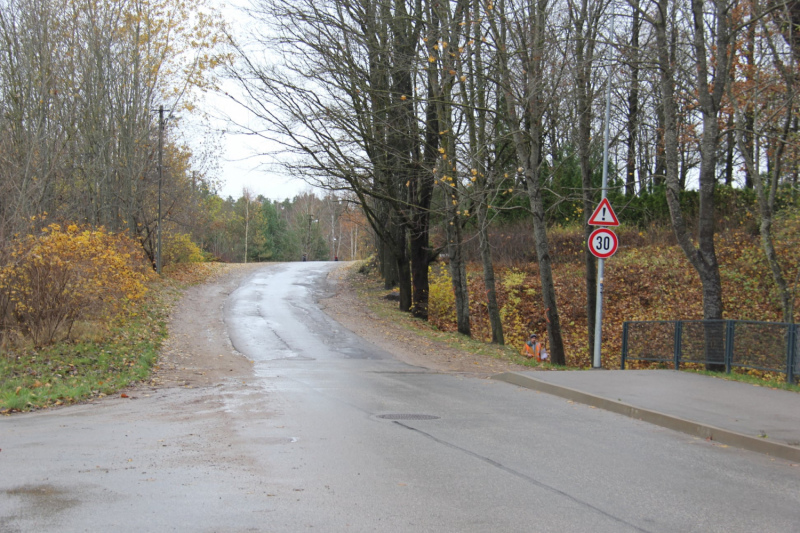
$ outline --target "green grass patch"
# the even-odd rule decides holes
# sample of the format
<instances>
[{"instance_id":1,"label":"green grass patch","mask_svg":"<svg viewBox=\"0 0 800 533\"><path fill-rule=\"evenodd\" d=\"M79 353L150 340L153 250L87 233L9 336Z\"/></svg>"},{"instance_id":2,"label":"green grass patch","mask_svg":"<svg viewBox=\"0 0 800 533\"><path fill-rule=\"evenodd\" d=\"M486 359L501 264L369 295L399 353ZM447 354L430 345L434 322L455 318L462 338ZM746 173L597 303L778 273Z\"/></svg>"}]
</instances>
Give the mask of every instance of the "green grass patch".
<instances>
[{"instance_id":1,"label":"green grass patch","mask_svg":"<svg viewBox=\"0 0 800 533\"><path fill-rule=\"evenodd\" d=\"M733 372L729 374L722 372L714 372L701 369L694 369L688 368L682 370L702 375L751 384L756 386L760 386L774 389L785 390L793 392L800 393L800 385L789 383L781 378L755 375Z\"/></svg>"},{"instance_id":2,"label":"green grass patch","mask_svg":"<svg viewBox=\"0 0 800 533\"><path fill-rule=\"evenodd\" d=\"M36 349L22 343L17 347L4 349L0 354L0 414L34 410L52 406L76 403L116 393L126 387L147 379L157 361L160 346L167 335L167 318L169 309L181 292L181 284L168 279L162 279L152 284L146 297L135 311L111 324L98 325L89 339L58 343ZM105 332L101 335L97 334L98 329Z\"/></svg>"},{"instance_id":3,"label":"green grass patch","mask_svg":"<svg viewBox=\"0 0 800 533\"><path fill-rule=\"evenodd\" d=\"M149 285L147 294L131 312L109 323L79 323L73 330L75 340L53 344L35 350L29 341L22 340L0 349L0 414L32 410L81 402L117 393L122 389L148 379L157 363L160 347L168 335L167 320L170 310L188 286L200 284L224 272L225 267L218 263L191 263L172 266L164 276Z\"/></svg>"}]
</instances>

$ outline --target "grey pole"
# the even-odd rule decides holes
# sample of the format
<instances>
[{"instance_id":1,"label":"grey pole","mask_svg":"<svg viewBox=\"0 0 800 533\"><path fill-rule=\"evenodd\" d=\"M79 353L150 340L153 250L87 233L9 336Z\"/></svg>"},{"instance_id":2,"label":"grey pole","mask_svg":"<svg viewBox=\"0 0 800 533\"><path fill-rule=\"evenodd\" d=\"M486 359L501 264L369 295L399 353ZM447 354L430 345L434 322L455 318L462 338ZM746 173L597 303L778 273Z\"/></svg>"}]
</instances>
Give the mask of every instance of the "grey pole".
<instances>
[{"instance_id":1,"label":"grey pole","mask_svg":"<svg viewBox=\"0 0 800 533\"><path fill-rule=\"evenodd\" d=\"M596 308L593 365L593 368L601 368L601 352L602 330L603 302L604 266L604 259L598 257L598 277L596 297ZM611 87L611 71L609 62L609 71L607 77L606 104L605 113L604 142L602 181L602 185L601 196L603 200L607 197L608 171L609 135ZM614 30L614 18L612 15L611 26L611 37L613 40Z\"/></svg>"}]
</instances>

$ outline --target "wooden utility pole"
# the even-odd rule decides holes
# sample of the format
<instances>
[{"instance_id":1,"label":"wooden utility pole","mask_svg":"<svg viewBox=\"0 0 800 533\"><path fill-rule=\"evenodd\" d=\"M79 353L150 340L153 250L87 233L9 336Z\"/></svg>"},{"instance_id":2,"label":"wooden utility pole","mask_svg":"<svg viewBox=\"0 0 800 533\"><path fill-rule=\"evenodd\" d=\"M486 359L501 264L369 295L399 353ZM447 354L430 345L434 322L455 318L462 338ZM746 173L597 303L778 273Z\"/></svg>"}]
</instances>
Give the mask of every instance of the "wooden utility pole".
<instances>
[{"instance_id":1,"label":"wooden utility pole","mask_svg":"<svg viewBox=\"0 0 800 533\"><path fill-rule=\"evenodd\" d=\"M159 141L158 164L158 171L159 175L158 182L158 192L157 237L156 262L156 269L159 276L162 272L162 204L163 160L163 143L164 121L164 108L162 104L159 108Z\"/></svg>"}]
</instances>

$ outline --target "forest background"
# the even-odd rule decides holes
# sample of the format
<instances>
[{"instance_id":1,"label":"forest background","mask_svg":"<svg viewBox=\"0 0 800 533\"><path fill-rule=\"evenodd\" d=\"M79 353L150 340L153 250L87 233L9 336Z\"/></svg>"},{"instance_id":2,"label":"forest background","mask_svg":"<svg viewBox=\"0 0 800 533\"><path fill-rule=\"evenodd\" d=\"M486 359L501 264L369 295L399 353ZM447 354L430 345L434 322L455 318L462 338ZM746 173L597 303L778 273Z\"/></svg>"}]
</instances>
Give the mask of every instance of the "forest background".
<instances>
[{"instance_id":1,"label":"forest background","mask_svg":"<svg viewBox=\"0 0 800 533\"><path fill-rule=\"evenodd\" d=\"M597 264L587 248L588 218L600 198L602 173L609 175L607 193L621 221L619 252L606 263L603 365L614 365L623 320L718 318L795 321L800 280L799 131L796 93L800 54L795 3L751 0L628 0L452 0L254 1L247 13L251 30L235 33L220 14L202 1L3 0L0 12L0 329L9 360L52 342L96 339L122 316L134 316L156 269L183 263L363 259L372 254L387 291L396 286L400 309L439 327L501 344L519 345L531 330L545 338L556 363L587 367L593 343ZM244 191L239 199L218 196L218 147L213 140L189 146L181 132L207 119L197 105L202 92L221 92L250 117L236 129L264 141L264 154L315 189L283 202ZM604 169L603 128L608 121L610 158ZM238 91L221 91L221 79Z\"/></svg>"}]
</instances>

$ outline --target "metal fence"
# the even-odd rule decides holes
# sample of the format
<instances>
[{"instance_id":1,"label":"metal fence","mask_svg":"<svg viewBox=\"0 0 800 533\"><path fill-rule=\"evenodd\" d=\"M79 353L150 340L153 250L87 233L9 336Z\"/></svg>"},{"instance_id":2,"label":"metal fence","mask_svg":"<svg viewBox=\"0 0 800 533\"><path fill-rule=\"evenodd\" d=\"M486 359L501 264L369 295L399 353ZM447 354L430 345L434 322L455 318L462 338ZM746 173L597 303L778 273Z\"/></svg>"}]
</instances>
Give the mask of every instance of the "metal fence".
<instances>
[{"instance_id":1,"label":"metal fence","mask_svg":"<svg viewBox=\"0 0 800 533\"><path fill-rule=\"evenodd\" d=\"M732 368L746 368L785 373L789 382L793 382L800 374L800 325L794 324L729 320L686 320L682 321L649 321L623 322L622 366L624 370L627 361L650 361L674 365L677 370L681 363L698 363L713 366L730 374Z\"/></svg>"}]
</instances>

